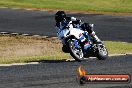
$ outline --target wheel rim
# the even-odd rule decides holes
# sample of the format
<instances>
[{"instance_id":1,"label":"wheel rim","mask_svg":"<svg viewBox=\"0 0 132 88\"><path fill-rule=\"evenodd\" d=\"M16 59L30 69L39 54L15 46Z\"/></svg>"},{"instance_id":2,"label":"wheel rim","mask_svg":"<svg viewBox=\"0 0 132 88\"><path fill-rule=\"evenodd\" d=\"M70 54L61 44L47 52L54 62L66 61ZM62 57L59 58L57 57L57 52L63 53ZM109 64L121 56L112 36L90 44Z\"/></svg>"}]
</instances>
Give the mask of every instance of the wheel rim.
<instances>
[{"instance_id":1,"label":"wheel rim","mask_svg":"<svg viewBox=\"0 0 132 88\"><path fill-rule=\"evenodd\" d=\"M107 53L107 49L103 46L102 45L98 47L99 52L104 55L105 55L109 54Z\"/></svg>"},{"instance_id":2,"label":"wheel rim","mask_svg":"<svg viewBox=\"0 0 132 88\"><path fill-rule=\"evenodd\" d=\"M81 46L77 46L79 47L77 49L73 41L71 41L69 42L70 46L70 47L74 55L79 58L82 59L84 55L83 56L83 52Z\"/></svg>"}]
</instances>

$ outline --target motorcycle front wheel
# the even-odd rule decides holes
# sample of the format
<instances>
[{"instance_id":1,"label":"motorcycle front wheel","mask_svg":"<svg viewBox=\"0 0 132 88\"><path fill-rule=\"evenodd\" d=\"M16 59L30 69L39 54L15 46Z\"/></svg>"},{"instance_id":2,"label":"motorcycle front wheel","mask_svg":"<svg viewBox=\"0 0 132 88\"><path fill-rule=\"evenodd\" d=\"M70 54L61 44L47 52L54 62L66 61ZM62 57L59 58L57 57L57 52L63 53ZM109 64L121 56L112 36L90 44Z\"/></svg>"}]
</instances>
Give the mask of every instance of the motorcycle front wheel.
<instances>
[{"instance_id":1,"label":"motorcycle front wheel","mask_svg":"<svg viewBox=\"0 0 132 88\"><path fill-rule=\"evenodd\" d=\"M69 48L70 50L70 54L75 60L80 62L80 61L84 59L84 58L83 49L82 51L81 45L80 45L78 40L76 40L78 45L78 47L74 44L74 40L76 39L70 39L68 43Z\"/></svg>"}]
</instances>

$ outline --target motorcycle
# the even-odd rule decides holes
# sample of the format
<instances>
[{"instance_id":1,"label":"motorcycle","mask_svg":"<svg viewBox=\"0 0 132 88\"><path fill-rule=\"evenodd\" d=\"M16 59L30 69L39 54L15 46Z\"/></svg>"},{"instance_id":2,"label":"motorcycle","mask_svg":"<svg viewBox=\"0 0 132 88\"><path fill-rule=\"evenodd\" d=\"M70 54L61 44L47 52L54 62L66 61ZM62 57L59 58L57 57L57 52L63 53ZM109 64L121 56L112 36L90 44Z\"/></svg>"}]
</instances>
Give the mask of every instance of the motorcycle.
<instances>
[{"instance_id":1,"label":"motorcycle","mask_svg":"<svg viewBox=\"0 0 132 88\"><path fill-rule=\"evenodd\" d=\"M74 28L72 24L72 22L69 22L68 28L63 30L62 35L63 35L63 39L65 43L65 44L62 48L63 51L69 53L70 53L71 56L77 61L81 61L85 58L92 57L96 57L100 60L103 60L107 58L108 56L108 52L105 46L102 42L98 43L99 42L94 42L93 38L89 35L87 31L80 30L82 29L78 27L79 28ZM93 29L93 27L95 25L92 24L90 24Z\"/></svg>"}]
</instances>

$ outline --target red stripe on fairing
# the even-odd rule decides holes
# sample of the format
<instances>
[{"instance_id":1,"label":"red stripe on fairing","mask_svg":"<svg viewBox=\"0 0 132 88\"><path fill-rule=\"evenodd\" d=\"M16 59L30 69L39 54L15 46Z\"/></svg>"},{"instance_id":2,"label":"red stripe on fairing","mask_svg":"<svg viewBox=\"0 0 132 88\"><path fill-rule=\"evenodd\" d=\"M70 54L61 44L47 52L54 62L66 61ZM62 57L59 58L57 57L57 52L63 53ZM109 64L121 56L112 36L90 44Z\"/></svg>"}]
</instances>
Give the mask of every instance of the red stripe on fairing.
<instances>
[{"instance_id":1,"label":"red stripe on fairing","mask_svg":"<svg viewBox=\"0 0 132 88\"><path fill-rule=\"evenodd\" d=\"M86 46L90 44L90 42L88 42L83 46Z\"/></svg>"},{"instance_id":2,"label":"red stripe on fairing","mask_svg":"<svg viewBox=\"0 0 132 88\"><path fill-rule=\"evenodd\" d=\"M81 34L80 32L79 37L81 37L82 33Z\"/></svg>"}]
</instances>

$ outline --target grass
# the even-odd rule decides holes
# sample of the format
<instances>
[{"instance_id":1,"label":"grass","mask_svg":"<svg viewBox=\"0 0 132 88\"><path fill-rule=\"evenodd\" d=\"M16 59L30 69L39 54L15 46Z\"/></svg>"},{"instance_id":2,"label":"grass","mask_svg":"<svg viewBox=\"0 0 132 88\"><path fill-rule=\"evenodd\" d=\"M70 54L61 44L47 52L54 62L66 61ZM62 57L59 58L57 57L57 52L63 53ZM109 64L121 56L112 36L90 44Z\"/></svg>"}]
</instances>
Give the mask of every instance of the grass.
<instances>
[{"instance_id":1,"label":"grass","mask_svg":"<svg viewBox=\"0 0 132 88\"><path fill-rule=\"evenodd\" d=\"M48 38L37 38L29 36L0 36L0 64L15 63L29 62L33 61L48 60L59 60L73 58L70 55L70 54L63 53L61 49L62 45L58 39ZM111 54L115 54L128 53L132 53L132 43L123 43L119 42L105 41L105 44L108 49L110 55Z\"/></svg>"},{"instance_id":2,"label":"grass","mask_svg":"<svg viewBox=\"0 0 132 88\"><path fill-rule=\"evenodd\" d=\"M132 53L132 43L119 42L111 41L105 41L105 44L109 52L109 54L123 54Z\"/></svg>"},{"instance_id":3,"label":"grass","mask_svg":"<svg viewBox=\"0 0 132 88\"><path fill-rule=\"evenodd\" d=\"M68 56L69 55L62 53L60 47L61 47L61 43L58 40L54 39L44 39L46 38L42 39L36 38L28 36L27 37L19 36L14 36L16 37L10 36L0 36L0 63L14 63L23 62L34 61L50 59L66 59L64 58Z\"/></svg>"},{"instance_id":4,"label":"grass","mask_svg":"<svg viewBox=\"0 0 132 88\"><path fill-rule=\"evenodd\" d=\"M82 1L78 0L0 0L0 6L3 7L8 7L13 8L11 7L27 8L33 8L46 9L63 10L70 10L85 11L89 11L106 12L121 12L132 13L132 1L130 0L80 0Z\"/></svg>"}]
</instances>

